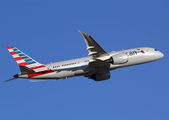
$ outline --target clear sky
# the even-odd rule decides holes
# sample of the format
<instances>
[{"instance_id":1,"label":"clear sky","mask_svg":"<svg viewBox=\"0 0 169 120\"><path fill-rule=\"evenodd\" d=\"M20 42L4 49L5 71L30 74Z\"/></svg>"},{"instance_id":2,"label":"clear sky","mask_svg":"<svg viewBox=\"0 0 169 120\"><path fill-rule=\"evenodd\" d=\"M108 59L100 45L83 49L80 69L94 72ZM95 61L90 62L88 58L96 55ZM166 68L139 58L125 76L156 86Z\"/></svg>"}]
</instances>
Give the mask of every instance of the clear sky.
<instances>
[{"instance_id":1,"label":"clear sky","mask_svg":"<svg viewBox=\"0 0 169 120\"><path fill-rule=\"evenodd\" d=\"M169 120L169 79L168 75L169 69L169 58L168 54L169 38L169 0L80 0L0 0L0 38L1 68L0 91L0 120ZM20 71L18 66L6 48L6 46L14 46L16 47L37 61L44 64L54 62L87 56L88 52L82 36L78 30L88 33L108 52L138 47L153 47L164 53L164 57L157 61L141 65L118 69L111 72L111 77L109 80L98 82L82 77L74 77L63 80L39 82L30 82L26 79L18 79L14 81L6 82L2 82L11 78Z\"/></svg>"}]
</instances>

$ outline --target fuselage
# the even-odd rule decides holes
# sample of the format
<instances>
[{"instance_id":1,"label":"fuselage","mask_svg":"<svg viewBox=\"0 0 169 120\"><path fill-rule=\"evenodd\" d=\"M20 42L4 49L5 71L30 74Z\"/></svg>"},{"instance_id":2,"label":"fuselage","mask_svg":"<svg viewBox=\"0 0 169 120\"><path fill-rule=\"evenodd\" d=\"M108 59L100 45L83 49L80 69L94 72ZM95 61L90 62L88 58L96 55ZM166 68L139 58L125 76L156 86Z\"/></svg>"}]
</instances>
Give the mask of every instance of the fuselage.
<instances>
[{"instance_id":1,"label":"fuselage","mask_svg":"<svg viewBox=\"0 0 169 120\"><path fill-rule=\"evenodd\" d=\"M88 57L79 58L65 61L48 64L44 65L49 69L50 69L55 72L51 72L51 73L33 77L30 79L64 79L69 77L78 76L90 76L90 75L108 71L123 67L124 67L141 64L154 61L159 59L163 57L164 55L159 51L153 48L147 47L142 47L140 48L136 48L119 51L113 51L109 53L110 56L114 56L118 54L123 53L127 56L127 62L122 64L115 64L109 63L109 65L104 66L91 69L92 68L88 69L88 65L90 60L90 56ZM19 75L20 78L27 78L27 75Z\"/></svg>"},{"instance_id":2,"label":"fuselage","mask_svg":"<svg viewBox=\"0 0 169 120\"><path fill-rule=\"evenodd\" d=\"M88 57L84 57L75 59L52 63L50 64L42 64L33 59L15 47L13 46L8 46L6 47L15 60L19 66L21 73L17 74L13 76L14 78L5 81L5 82L13 80L18 78L39 79L45 79L52 80L63 79L76 76L83 76L87 77L96 81L101 81L109 79L111 75L109 71L119 68L124 67L141 64L154 61L159 59L163 57L164 55L159 51L153 48L147 47L136 48L118 51L113 51L109 53L106 52L91 36L86 33L79 31L82 35L85 41L88 52L89 52Z\"/></svg>"}]
</instances>

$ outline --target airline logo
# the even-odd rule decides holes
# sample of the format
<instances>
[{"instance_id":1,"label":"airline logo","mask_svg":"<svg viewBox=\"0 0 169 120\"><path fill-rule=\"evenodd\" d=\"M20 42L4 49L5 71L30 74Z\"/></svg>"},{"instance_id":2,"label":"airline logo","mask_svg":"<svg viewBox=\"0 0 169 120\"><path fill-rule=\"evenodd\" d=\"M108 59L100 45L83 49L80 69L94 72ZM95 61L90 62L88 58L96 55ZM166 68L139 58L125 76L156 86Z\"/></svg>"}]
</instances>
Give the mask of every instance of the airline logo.
<instances>
[{"instance_id":1,"label":"airline logo","mask_svg":"<svg viewBox=\"0 0 169 120\"><path fill-rule=\"evenodd\" d=\"M142 53L146 53L144 51L138 48L137 49L137 50L141 50Z\"/></svg>"},{"instance_id":2,"label":"airline logo","mask_svg":"<svg viewBox=\"0 0 169 120\"><path fill-rule=\"evenodd\" d=\"M139 53L144 53L142 54L146 53L142 50L138 48L135 49L137 50L126 52L125 54L129 56L133 56L138 54ZM135 51L138 50L140 51Z\"/></svg>"}]
</instances>

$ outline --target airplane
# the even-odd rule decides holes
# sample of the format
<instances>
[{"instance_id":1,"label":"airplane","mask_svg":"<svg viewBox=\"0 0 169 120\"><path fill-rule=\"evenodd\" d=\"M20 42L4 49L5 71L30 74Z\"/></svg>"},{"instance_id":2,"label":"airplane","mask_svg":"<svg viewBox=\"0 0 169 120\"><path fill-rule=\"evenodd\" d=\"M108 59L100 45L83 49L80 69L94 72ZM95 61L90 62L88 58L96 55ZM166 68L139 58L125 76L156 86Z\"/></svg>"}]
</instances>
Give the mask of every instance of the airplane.
<instances>
[{"instance_id":1,"label":"airplane","mask_svg":"<svg viewBox=\"0 0 169 120\"><path fill-rule=\"evenodd\" d=\"M48 80L52 80L65 79L70 77L79 76L84 76L94 80L95 81L101 81L106 80L110 78L110 71L119 68L131 66L150 62L157 60L163 57L165 55L156 49L148 47L142 47L130 49L119 51L113 51L109 53L106 52L91 36L86 33L79 31L82 35L85 41L89 55L90 56L86 57L75 59L58 62L47 64L42 64L36 61L15 47L11 46L6 47L18 64L21 72L13 76L14 78L5 81L5 82L13 80L19 78L34 79L38 79L37 82L39 79Z\"/></svg>"}]
</instances>

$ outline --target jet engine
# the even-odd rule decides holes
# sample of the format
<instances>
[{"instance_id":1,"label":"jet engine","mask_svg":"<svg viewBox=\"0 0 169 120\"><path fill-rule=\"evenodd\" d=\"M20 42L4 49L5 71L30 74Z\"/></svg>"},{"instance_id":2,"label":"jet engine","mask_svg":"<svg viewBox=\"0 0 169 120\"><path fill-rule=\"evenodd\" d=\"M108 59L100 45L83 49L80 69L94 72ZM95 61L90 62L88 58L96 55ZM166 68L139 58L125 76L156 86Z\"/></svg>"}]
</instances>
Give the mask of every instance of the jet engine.
<instances>
[{"instance_id":1,"label":"jet engine","mask_svg":"<svg viewBox=\"0 0 169 120\"><path fill-rule=\"evenodd\" d=\"M110 78L110 72L102 72L104 73L100 73L94 74L90 76L89 75L89 79L92 79L96 81L101 81L106 80Z\"/></svg>"},{"instance_id":2,"label":"jet engine","mask_svg":"<svg viewBox=\"0 0 169 120\"><path fill-rule=\"evenodd\" d=\"M114 55L108 60L106 61L111 63L114 64L123 64L128 62L128 56L127 55L123 53L119 53L119 54Z\"/></svg>"}]
</instances>

